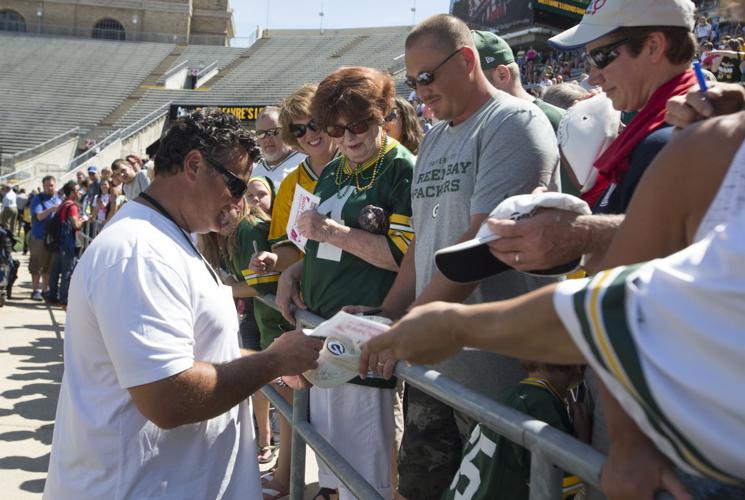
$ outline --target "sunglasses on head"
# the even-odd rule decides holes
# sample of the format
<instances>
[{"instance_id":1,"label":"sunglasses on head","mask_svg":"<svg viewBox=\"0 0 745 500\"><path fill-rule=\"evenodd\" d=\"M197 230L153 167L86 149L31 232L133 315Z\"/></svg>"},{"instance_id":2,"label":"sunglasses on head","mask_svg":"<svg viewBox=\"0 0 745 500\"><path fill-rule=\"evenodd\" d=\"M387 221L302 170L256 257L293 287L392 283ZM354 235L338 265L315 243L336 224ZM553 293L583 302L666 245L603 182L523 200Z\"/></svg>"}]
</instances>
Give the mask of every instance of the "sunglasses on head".
<instances>
[{"instance_id":1,"label":"sunglasses on head","mask_svg":"<svg viewBox=\"0 0 745 500\"><path fill-rule=\"evenodd\" d=\"M373 116L365 119L350 123L346 125L325 125L324 130L330 137L337 138L344 136L346 130L348 130L353 134L357 135L362 134L368 131L370 127L370 123L374 120Z\"/></svg>"},{"instance_id":2,"label":"sunglasses on head","mask_svg":"<svg viewBox=\"0 0 745 500\"><path fill-rule=\"evenodd\" d=\"M281 130L281 127L277 127L275 128L268 129L266 130L256 131L256 136L258 139L262 139L266 137L271 137L275 136L279 134Z\"/></svg>"},{"instance_id":3,"label":"sunglasses on head","mask_svg":"<svg viewBox=\"0 0 745 500\"><path fill-rule=\"evenodd\" d=\"M214 168L217 172L221 174L232 197L238 199L244 196L248 187L247 182L220 164L212 161L205 158L208 164Z\"/></svg>"},{"instance_id":4,"label":"sunglasses on head","mask_svg":"<svg viewBox=\"0 0 745 500\"><path fill-rule=\"evenodd\" d=\"M308 129L316 133L319 129L318 125L312 120L305 124L296 124L294 123L289 126L289 129L295 138L299 138L303 137Z\"/></svg>"},{"instance_id":5,"label":"sunglasses on head","mask_svg":"<svg viewBox=\"0 0 745 500\"><path fill-rule=\"evenodd\" d=\"M405 80L406 85L416 91L417 85L427 86L433 83L435 78L434 73L462 49L462 47L453 52L448 56L439 64L435 68L430 71L425 71L418 74L415 78L407 77Z\"/></svg>"},{"instance_id":6,"label":"sunglasses on head","mask_svg":"<svg viewBox=\"0 0 745 500\"><path fill-rule=\"evenodd\" d=\"M607 45L595 48L586 53L586 57L589 63L599 69L603 69L610 64L620 55L617 49L622 46L630 42L630 39L625 38Z\"/></svg>"}]
</instances>

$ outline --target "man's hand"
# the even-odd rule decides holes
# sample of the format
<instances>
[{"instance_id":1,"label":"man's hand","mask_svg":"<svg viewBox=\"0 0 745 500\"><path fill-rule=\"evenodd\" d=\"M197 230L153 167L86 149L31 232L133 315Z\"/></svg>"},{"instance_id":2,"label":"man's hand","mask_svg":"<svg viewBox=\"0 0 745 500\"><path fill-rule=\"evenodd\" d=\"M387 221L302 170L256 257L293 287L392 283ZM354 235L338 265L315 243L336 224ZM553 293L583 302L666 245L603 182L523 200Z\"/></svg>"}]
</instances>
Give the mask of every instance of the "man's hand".
<instances>
[{"instance_id":1,"label":"man's hand","mask_svg":"<svg viewBox=\"0 0 745 500\"><path fill-rule=\"evenodd\" d=\"M368 341L363 348L360 363L360 376L370 369L390 378L396 360L401 359L418 364L430 364L440 361L457 353L462 349L462 345L456 337L451 321L451 312L461 305L442 302L433 302L413 309L385 333Z\"/></svg>"},{"instance_id":2,"label":"man's hand","mask_svg":"<svg viewBox=\"0 0 745 500\"><path fill-rule=\"evenodd\" d=\"M266 350L267 353L271 353L276 354L280 364L279 369L281 376L292 376L299 375L308 370L317 368L317 361L319 353L323 346L323 341L314 337L307 336L300 330L296 330L291 332L286 332L276 339Z\"/></svg>"},{"instance_id":3,"label":"man's hand","mask_svg":"<svg viewBox=\"0 0 745 500\"><path fill-rule=\"evenodd\" d=\"M327 242L331 236L334 230L339 225L334 220L323 216L314 210L308 210L299 215L297 222L297 226L301 234L308 239L320 242Z\"/></svg>"},{"instance_id":4,"label":"man's hand","mask_svg":"<svg viewBox=\"0 0 745 500\"><path fill-rule=\"evenodd\" d=\"M610 500L645 499L653 500L656 491L667 490L677 500L693 500L693 496L689 494L685 487L676 475L672 463L658 451L659 450L638 430L634 435L627 435L623 441L612 443L610 449L608 457L603 467L601 478L601 488Z\"/></svg>"},{"instance_id":5,"label":"man's hand","mask_svg":"<svg viewBox=\"0 0 745 500\"><path fill-rule=\"evenodd\" d=\"M745 89L738 84L713 83L704 96L697 85L692 87L685 96L677 96L670 99L667 104L666 121L676 127L683 128L698 121L715 116L735 113L741 111L745 105Z\"/></svg>"},{"instance_id":6,"label":"man's hand","mask_svg":"<svg viewBox=\"0 0 745 500\"><path fill-rule=\"evenodd\" d=\"M578 221L584 216L572 212L554 209L539 209L534 216L516 221L490 218L487 222L490 230L502 238L488 243L492 255L512 267L521 271L549 269L572 261L586 252L586 235Z\"/></svg>"},{"instance_id":7,"label":"man's hand","mask_svg":"<svg viewBox=\"0 0 745 500\"><path fill-rule=\"evenodd\" d=\"M266 274L273 271L276 265L278 258L277 254L270 252L262 251L253 256L250 262L249 267L251 270L259 274Z\"/></svg>"},{"instance_id":8,"label":"man's hand","mask_svg":"<svg viewBox=\"0 0 745 500\"><path fill-rule=\"evenodd\" d=\"M303 375L295 375L293 376L285 376L281 377L282 381L289 387L294 390L300 390L310 388L313 384L308 381Z\"/></svg>"},{"instance_id":9,"label":"man's hand","mask_svg":"<svg viewBox=\"0 0 745 500\"><path fill-rule=\"evenodd\" d=\"M276 301L277 308L288 321L294 324L296 323L294 312L296 308L303 309L307 309L300 295L300 276L302 272L302 261L299 261L280 275L277 288Z\"/></svg>"}]
</instances>

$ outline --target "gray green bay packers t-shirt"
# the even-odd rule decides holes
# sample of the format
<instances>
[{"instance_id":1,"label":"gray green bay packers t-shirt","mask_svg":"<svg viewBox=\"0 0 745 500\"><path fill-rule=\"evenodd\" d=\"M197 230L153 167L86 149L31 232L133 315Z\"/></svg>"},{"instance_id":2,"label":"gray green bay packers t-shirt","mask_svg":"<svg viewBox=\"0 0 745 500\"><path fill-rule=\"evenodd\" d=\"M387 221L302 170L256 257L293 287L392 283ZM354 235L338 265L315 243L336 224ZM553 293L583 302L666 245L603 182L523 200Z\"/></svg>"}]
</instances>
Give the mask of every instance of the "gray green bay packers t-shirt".
<instances>
[{"instance_id":1,"label":"gray green bay packers t-shirt","mask_svg":"<svg viewBox=\"0 0 745 500\"><path fill-rule=\"evenodd\" d=\"M415 231L416 294L420 295L435 273L434 253L440 249L454 244L469 227L471 215L490 213L501 201L510 196L529 193L538 186L547 186L552 190L559 190L558 168L559 154L554 132L547 118L536 106L499 91L473 115L456 127L441 121L426 134L420 147L412 183L412 220ZM439 370L459 382L493 397L498 396L501 390L519 381L523 375L516 362L505 363L505 358L486 352L466 351L438 365ZM523 294L550 282L514 271L508 271L481 282L466 302L475 303L505 299ZM505 383L495 383L495 378L503 379Z\"/></svg>"}]
</instances>

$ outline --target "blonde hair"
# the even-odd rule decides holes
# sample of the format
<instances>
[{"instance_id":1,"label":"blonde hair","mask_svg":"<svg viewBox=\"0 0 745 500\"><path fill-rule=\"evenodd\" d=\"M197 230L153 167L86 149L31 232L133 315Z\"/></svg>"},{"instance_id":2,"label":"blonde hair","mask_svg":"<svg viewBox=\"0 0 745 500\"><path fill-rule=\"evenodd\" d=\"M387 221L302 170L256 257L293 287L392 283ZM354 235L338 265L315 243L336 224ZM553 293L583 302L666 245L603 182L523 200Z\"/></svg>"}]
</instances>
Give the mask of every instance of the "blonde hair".
<instances>
[{"instance_id":1,"label":"blonde hair","mask_svg":"<svg viewBox=\"0 0 745 500\"><path fill-rule=\"evenodd\" d=\"M227 237L215 232L208 233L199 235L197 244L198 248L206 260L213 268L221 268L223 256L229 261L225 263L232 268L232 261L236 253L237 241L237 228L244 219L248 221L252 226L256 226L260 222L270 223L271 217L258 207L251 206L247 203L244 203L240 218L234 229Z\"/></svg>"},{"instance_id":2,"label":"blonde hair","mask_svg":"<svg viewBox=\"0 0 745 500\"><path fill-rule=\"evenodd\" d=\"M282 138L284 142L292 147L302 149L298 142L296 137L291 133L290 126L294 120L311 116L311 103L317 89L316 85L307 84L300 87L282 101L280 105L279 118Z\"/></svg>"}]
</instances>

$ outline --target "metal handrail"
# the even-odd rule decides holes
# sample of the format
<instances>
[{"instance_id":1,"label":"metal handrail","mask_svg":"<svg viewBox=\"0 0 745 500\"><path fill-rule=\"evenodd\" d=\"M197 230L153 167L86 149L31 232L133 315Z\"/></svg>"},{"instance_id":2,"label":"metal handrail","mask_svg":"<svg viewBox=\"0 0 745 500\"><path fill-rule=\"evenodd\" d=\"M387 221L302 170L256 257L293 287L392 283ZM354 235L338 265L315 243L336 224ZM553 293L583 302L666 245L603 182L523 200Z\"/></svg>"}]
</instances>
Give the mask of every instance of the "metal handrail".
<instances>
[{"instance_id":1,"label":"metal handrail","mask_svg":"<svg viewBox=\"0 0 745 500\"><path fill-rule=\"evenodd\" d=\"M25 159L30 158L36 155L38 151L50 149L64 143L68 138L70 136L74 135L79 136L84 131L79 127L74 127L39 144L18 152L13 155L14 160L16 163Z\"/></svg>"},{"instance_id":2,"label":"metal handrail","mask_svg":"<svg viewBox=\"0 0 745 500\"><path fill-rule=\"evenodd\" d=\"M531 451L530 500L557 500L561 498L562 470L578 476L589 485L600 488L600 478L605 456L590 446L542 422L467 388L436 371L420 366L410 366L404 363L398 363L394 372L397 377L485 425L501 435ZM332 469L338 478L354 493L360 498L380 498L376 491L373 496L357 482L359 473L334 450L329 454L328 444L310 425L307 418L308 390L294 391L293 412L288 411L287 404L281 396L268 386L261 390L293 426L293 437L290 499L297 500L303 499L305 447L297 445L299 438L307 443ZM295 314L298 325L314 327L326 320L307 311L296 310ZM277 309L274 295L255 297L270 307ZM655 495L655 500L673 500L668 492L660 492ZM298 422L297 413L303 416ZM302 485L295 482L302 481Z\"/></svg>"}]
</instances>

